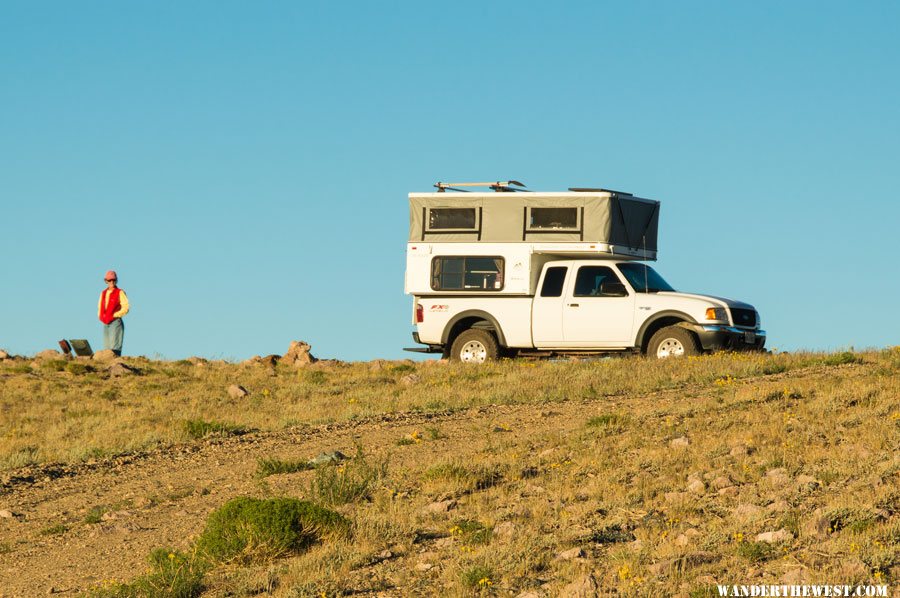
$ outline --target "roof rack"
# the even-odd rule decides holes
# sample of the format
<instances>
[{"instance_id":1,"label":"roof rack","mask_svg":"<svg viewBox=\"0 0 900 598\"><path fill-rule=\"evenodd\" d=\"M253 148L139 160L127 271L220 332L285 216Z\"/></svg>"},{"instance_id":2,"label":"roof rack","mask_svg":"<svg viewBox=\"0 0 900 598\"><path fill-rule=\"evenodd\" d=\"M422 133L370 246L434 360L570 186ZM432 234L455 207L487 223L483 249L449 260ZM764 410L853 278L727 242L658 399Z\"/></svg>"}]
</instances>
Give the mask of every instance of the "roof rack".
<instances>
[{"instance_id":1,"label":"roof rack","mask_svg":"<svg viewBox=\"0 0 900 598\"><path fill-rule=\"evenodd\" d=\"M572 192L606 192L615 194L619 195L630 196L634 195L631 193L601 188L587 188L577 187L573 188L571 187L567 189Z\"/></svg>"},{"instance_id":2,"label":"roof rack","mask_svg":"<svg viewBox=\"0 0 900 598\"><path fill-rule=\"evenodd\" d=\"M438 182L434 185L438 190L438 192L444 192L448 190L463 192L468 192L468 189L462 189L459 187L487 187L497 192L523 192L527 191L524 184L518 181L512 180L507 181L485 182L466 182L450 183Z\"/></svg>"}]
</instances>

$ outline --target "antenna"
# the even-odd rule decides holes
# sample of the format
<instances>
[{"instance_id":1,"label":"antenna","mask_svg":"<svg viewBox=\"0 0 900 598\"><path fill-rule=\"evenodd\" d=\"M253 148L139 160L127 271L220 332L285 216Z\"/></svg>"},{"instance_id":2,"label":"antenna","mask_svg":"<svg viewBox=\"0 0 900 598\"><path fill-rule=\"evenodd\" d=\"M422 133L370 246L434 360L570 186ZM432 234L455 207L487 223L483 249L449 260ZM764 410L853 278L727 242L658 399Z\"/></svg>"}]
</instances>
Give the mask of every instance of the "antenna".
<instances>
[{"instance_id":1,"label":"antenna","mask_svg":"<svg viewBox=\"0 0 900 598\"><path fill-rule=\"evenodd\" d=\"M438 192L444 192L448 190L463 192L468 192L468 189L462 189L459 187L486 187L498 192L522 192L527 191L524 184L518 181L512 180L507 181L485 182L464 182L450 183L438 182L434 185L438 190Z\"/></svg>"}]
</instances>

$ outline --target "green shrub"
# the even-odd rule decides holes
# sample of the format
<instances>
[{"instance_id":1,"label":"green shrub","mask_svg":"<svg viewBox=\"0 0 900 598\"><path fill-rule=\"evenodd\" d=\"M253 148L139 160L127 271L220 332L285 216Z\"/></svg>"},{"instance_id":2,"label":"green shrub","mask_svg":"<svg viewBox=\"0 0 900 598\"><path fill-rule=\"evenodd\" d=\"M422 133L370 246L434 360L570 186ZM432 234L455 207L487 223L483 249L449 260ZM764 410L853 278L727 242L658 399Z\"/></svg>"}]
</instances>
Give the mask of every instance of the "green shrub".
<instances>
[{"instance_id":1,"label":"green shrub","mask_svg":"<svg viewBox=\"0 0 900 598\"><path fill-rule=\"evenodd\" d=\"M358 448L356 456L352 460L337 466L321 466L317 468L309 486L309 495L317 502L331 506L336 506L368 498L373 487L387 476L387 464L385 460L373 465L368 463L363 454L362 450Z\"/></svg>"},{"instance_id":2,"label":"green shrub","mask_svg":"<svg viewBox=\"0 0 900 598\"><path fill-rule=\"evenodd\" d=\"M32 368L30 364L27 363L17 364L8 369L11 373L23 374L32 373Z\"/></svg>"},{"instance_id":3,"label":"green shrub","mask_svg":"<svg viewBox=\"0 0 900 598\"><path fill-rule=\"evenodd\" d=\"M183 424L185 433L191 438L196 439L201 439L211 435L241 435L248 432L246 427L219 422L196 419L194 420L185 420Z\"/></svg>"},{"instance_id":4,"label":"green shrub","mask_svg":"<svg viewBox=\"0 0 900 598\"><path fill-rule=\"evenodd\" d=\"M167 548L160 548L152 551L149 557L150 572L129 583L106 586L92 590L89 595L95 598L194 598L203 592L203 579L206 567L191 555Z\"/></svg>"},{"instance_id":5,"label":"green shrub","mask_svg":"<svg viewBox=\"0 0 900 598\"><path fill-rule=\"evenodd\" d=\"M231 500L209 516L206 527L196 544L198 554L211 563L233 561L249 562L266 560L301 551L310 545L328 536L344 534L349 530L349 521L339 514L310 502L291 498L258 499L247 497L240 497Z\"/></svg>"},{"instance_id":6,"label":"green shrub","mask_svg":"<svg viewBox=\"0 0 900 598\"><path fill-rule=\"evenodd\" d=\"M492 530L477 520L462 519L456 521L454 525L450 528L451 533L469 544L485 544L489 543L492 537Z\"/></svg>"},{"instance_id":7,"label":"green shrub","mask_svg":"<svg viewBox=\"0 0 900 598\"><path fill-rule=\"evenodd\" d=\"M40 531L40 534L45 536L60 535L66 533L69 529L67 525L61 524L57 524L45 528Z\"/></svg>"},{"instance_id":8,"label":"green shrub","mask_svg":"<svg viewBox=\"0 0 900 598\"><path fill-rule=\"evenodd\" d=\"M90 509L84 519L84 522L90 524L96 524L101 522L103 514L109 510L106 506L98 505L100 506L95 506Z\"/></svg>"},{"instance_id":9,"label":"green shrub","mask_svg":"<svg viewBox=\"0 0 900 598\"><path fill-rule=\"evenodd\" d=\"M74 375L83 375L87 373L93 372L94 370L91 366L78 362L70 362L65 365L65 370Z\"/></svg>"},{"instance_id":10,"label":"green shrub","mask_svg":"<svg viewBox=\"0 0 900 598\"><path fill-rule=\"evenodd\" d=\"M757 563L767 560L772 557L774 550L771 545L763 542L743 542L738 545L737 551L738 555L753 563Z\"/></svg>"},{"instance_id":11,"label":"green shrub","mask_svg":"<svg viewBox=\"0 0 900 598\"><path fill-rule=\"evenodd\" d=\"M459 485L461 490L470 491L487 489L497 484L503 477L498 469L490 467L469 467L453 460L435 465L426 470L423 476L425 480L440 480L453 482Z\"/></svg>"},{"instance_id":12,"label":"green shrub","mask_svg":"<svg viewBox=\"0 0 900 598\"><path fill-rule=\"evenodd\" d=\"M618 433L623 430L628 421L628 416L611 413L589 418L586 423L587 427L597 430L604 434Z\"/></svg>"},{"instance_id":13,"label":"green shrub","mask_svg":"<svg viewBox=\"0 0 900 598\"><path fill-rule=\"evenodd\" d=\"M275 458L268 459L262 458L258 460L257 476L261 478L276 474L291 473L313 469L314 465L302 460L298 461L282 460Z\"/></svg>"},{"instance_id":14,"label":"green shrub","mask_svg":"<svg viewBox=\"0 0 900 598\"><path fill-rule=\"evenodd\" d=\"M846 351L840 353L832 354L824 359L824 364L830 366L862 363L864 362L863 358L850 351Z\"/></svg>"},{"instance_id":15,"label":"green shrub","mask_svg":"<svg viewBox=\"0 0 900 598\"><path fill-rule=\"evenodd\" d=\"M65 370L67 365L67 361L63 360L48 360L41 363L41 368L51 371L58 372Z\"/></svg>"},{"instance_id":16,"label":"green shrub","mask_svg":"<svg viewBox=\"0 0 900 598\"><path fill-rule=\"evenodd\" d=\"M490 591L495 582L494 581L495 574L491 568L481 565L473 565L463 570L460 575L460 581L463 586L469 589L484 592Z\"/></svg>"}]
</instances>

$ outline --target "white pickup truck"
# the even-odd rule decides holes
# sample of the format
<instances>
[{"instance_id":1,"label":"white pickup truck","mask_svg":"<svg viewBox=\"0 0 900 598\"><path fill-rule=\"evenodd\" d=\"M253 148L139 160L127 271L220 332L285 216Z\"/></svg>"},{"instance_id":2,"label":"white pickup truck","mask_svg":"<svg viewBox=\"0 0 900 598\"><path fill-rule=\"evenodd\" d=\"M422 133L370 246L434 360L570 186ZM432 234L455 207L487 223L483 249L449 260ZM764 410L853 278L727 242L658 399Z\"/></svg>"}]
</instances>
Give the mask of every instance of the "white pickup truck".
<instances>
[{"instance_id":1,"label":"white pickup truck","mask_svg":"<svg viewBox=\"0 0 900 598\"><path fill-rule=\"evenodd\" d=\"M756 349L764 348L766 334L760 327L760 316L750 304L716 297L677 292L651 267L641 263L604 260L579 259L548 261L543 267L534 297L432 296L416 297L415 304L416 341L428 345L426 351L440 352L454 360L480 363L511 352L561 354L636 350L659 358L698 354L702 351Z\"/></svg>"},{"instance_id":2,"label":"white pickup truck","mask_svg":"<svg viewBox=\"0 0 900 598\"><path fill-rule=\"evenodd\" d=\"M581 189L555 193L410 194L410 238L407 248L406 292L413 295L414 340L422 346L407 350L440 354L453 360L477 363L515 354L555 355L632 351L663 358L719 350L762 350L766 339L758 312L749 304L722 298L676 291L651 267L639 260L655 259L659 202L601 189Z\"/></svg>"}]
</instances>

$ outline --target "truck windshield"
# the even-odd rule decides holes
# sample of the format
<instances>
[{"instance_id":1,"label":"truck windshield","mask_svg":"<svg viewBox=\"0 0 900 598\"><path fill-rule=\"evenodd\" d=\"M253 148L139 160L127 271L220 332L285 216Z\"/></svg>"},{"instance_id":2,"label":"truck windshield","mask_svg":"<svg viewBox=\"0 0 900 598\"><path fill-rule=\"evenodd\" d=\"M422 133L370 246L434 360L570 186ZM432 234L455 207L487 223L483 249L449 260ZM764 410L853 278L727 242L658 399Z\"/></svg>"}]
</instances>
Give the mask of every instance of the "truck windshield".
<instances>
[{"instance_id":1,"label":"truck windshield","mask_svg":"<svg viewBox=\"0 0 900 598\"><path fill-rule=\"evenodd\" d=\"M652 293L662 291L675 291L655 270L646 264L632 263L621 263L616 265L636 292L647 293Z\"/></svg>"}]
</instances>

